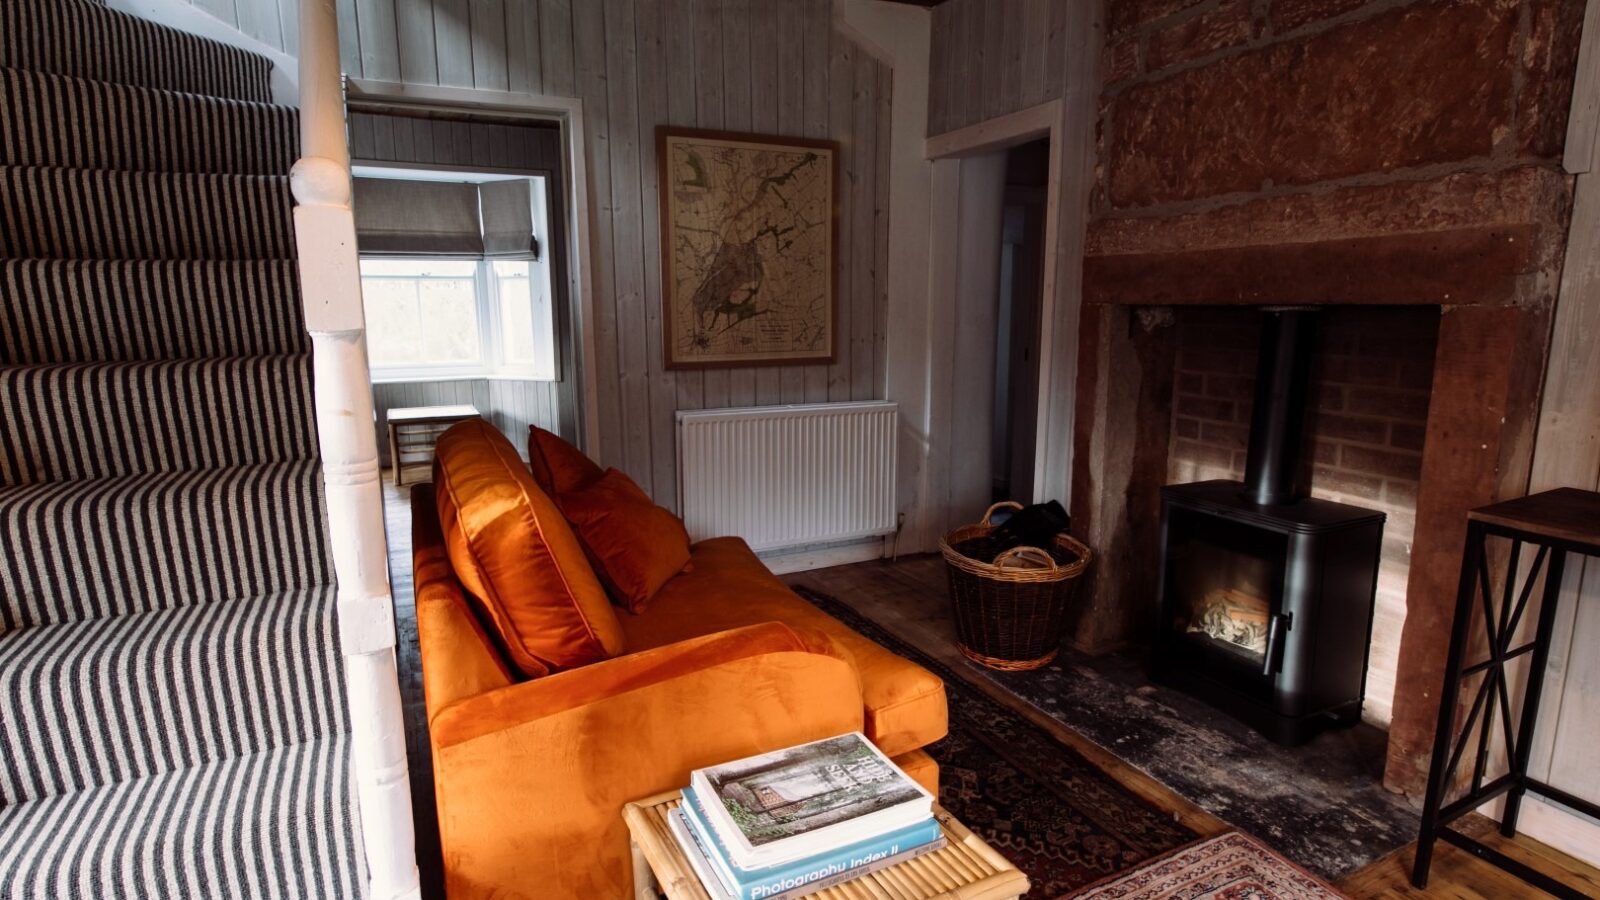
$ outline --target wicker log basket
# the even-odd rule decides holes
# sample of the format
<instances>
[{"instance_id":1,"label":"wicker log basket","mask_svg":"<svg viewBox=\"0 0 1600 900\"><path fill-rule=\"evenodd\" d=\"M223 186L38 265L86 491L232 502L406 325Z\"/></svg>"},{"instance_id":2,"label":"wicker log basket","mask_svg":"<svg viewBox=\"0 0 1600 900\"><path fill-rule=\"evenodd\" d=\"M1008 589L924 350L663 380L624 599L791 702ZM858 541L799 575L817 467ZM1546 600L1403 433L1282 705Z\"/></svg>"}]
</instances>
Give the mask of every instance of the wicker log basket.
<instances>
[{"instance_id":1,"label":"wicker log basket","mask_svg":"<svg viewBox=\"0 0 1600 900\"><path fill-rule=\"evenodd\" d=\"M1012 671L1040 668L1056 657L1066 624L1066 613L1079 579L1092 560L1090 548L1065 533L1056 536L1057 557L1038 547L1023 546L1006 551L989 562L968 557L955 549L967 542L986 538L996 529L990 518L1000 509L1021 509L1023 505L1007 500L990 507L980 523L956 528L939 542L946 565L960 651L969 658L992 669ZM1058 556L1070 556L1071 562L1058 562Z\"/></svg>"}]
</instances>

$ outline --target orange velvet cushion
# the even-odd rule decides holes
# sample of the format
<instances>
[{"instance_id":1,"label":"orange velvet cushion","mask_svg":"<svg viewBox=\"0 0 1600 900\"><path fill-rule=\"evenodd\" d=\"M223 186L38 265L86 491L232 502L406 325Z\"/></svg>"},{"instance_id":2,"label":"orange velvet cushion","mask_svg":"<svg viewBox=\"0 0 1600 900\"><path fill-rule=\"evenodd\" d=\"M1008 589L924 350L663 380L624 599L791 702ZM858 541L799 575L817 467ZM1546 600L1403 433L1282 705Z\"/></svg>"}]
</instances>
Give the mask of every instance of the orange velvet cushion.
<instances>
[{"instance_id":1,"label":"orange velvet cushion","mask_svg":"<svg viewBox=\"0 0 1600 900\"><path fill-rule=\"evenodd\" d=\"M655 504L625 473L609 468L601 477L585 488L559 494L559 506L578 536L615 601L632 612L640 612L661 587L690 562L689 538L681 521L669 511Z\"/></svg>"},{"instance_id":2,"label":"orange velvet cushion","mask_svg":"<svg viewBox=\"0 0 1600 900\"><path fill-rule=\"evenodd\" d=\"M479 418L456 424L437 439L434 480L439 517L451 563L462 585L480 600L513 665L530 678L594 662L621 653L623 641L619 623L574 534L551 499L540 491L508 440L499 431Z\"/></svg>"},{"instance_id":3,"label":"orange velvet cushion","mask_svg":"<svg viewBox=\"0 0 1600 900\"><path fill-rule=\"evenodd\" d=\"M529 466L535 480L543 491L552 498L559 498L562 494L588 486L599 479L603 473L600 467L574 446L555 434L536 425L530 425L528 441Z\"/></svg>"}]
</instances>

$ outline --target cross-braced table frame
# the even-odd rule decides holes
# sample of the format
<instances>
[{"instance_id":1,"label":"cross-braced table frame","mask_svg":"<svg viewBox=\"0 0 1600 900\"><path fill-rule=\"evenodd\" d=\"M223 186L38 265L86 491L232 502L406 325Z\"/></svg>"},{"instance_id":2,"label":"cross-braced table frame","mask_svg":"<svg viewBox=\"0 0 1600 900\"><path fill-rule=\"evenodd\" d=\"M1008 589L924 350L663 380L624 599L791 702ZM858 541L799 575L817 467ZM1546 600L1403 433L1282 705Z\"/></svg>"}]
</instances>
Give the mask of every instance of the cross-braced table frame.
<instances>
[{"instance_id":1,"label":"cross-braced table frame","mask_svg":"<svg viewBox=\"0 0 1600 900\"><path fill-rule=\"evenodd\" d=\"M1568 553L1600 557L1600 533L1588 534L1531 523L1522 527L1513 516L1482 515L1509 505L1474 511L1469 520L1427 791L1411 881L1419 888L1427 885L1435 841L1442 839L1555 896L1582 900L1586 895L1450 827L1452 822L1487 802L1505 796L1501 833L1508 837L1515 835L1521 799L1530 792L1589 815L1600 817L1600 807L1527 775ZM1497 609L1489 572L1488 543L1491 538L1511 540L1506 573ZM1514 716L1507 665L1522 656L1530 657L1520 716ZM1536 629L1532 640L1512 647L1542 573L1544 582ZM1494 741L1502 742L1509 770L1505 775L1485 780ZM1457 716L1458 700L1464 680L1482 674L1465 717ZM1465 794L1445 804L1445 797L1462 779L1461 765L1472 749L1472 775ZM1488 656L1480 662L1466 664L1475 624L1484 634ZM1525 547L1536 548L1534 559L1519 584L1517 577ZM1568 499L1581 492L1559 492ZM1529 506L1535 497L1516 502ZM1475 614L1481 602L1481 621Z\"/></svg>"}]
</instances>

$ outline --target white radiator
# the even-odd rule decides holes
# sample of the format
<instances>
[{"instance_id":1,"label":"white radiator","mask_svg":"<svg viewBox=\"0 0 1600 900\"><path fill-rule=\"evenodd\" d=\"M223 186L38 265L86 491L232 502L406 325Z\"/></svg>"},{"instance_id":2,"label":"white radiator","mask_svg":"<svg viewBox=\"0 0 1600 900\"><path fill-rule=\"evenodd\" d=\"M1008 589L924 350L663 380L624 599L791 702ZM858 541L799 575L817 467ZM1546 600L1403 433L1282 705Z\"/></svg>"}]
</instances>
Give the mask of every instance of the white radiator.
<instances>
[{"instance_id":1,"label":"white radiator","mask_svg":"<svg viewBox=\"0 0 1600 900\"><path fill-rule=\"evenodd\" d=\"M896 530L895 470L897 425L897 404L881 401L677 412L680 508L692 539L737 534L759 551L823 544L889 534Z\"/></svg>"}]
</instances>

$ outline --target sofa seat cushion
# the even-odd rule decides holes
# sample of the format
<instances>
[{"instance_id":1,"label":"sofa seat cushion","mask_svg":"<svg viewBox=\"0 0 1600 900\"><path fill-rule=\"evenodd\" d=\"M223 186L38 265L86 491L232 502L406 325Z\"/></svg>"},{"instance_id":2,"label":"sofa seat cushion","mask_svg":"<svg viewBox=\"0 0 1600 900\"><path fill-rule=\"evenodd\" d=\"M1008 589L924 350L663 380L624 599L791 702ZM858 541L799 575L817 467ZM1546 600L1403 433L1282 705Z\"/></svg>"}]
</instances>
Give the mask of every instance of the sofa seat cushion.
<instances>
[{"instance_id":1,"label":"sofa seat cushion","mask_svg":"<svg viewBox=\"0 0 1600 900\"><path fill-rule=\"evenodd\" d=\"M577 539L552 500L541 491L506 437L480 418L452 425L437 441L433 475L440 525L450 562L462 585L478 600L510 661L524 676L533 677L606 659L622 652L623 640L616 616Z\"/></svg>"},{"instance_id":2,"label":"sofa seat cushion","mask_svg":"<svg viewBox=\"0 0 1600 900\"><path fill-rule=\"evenodd\" d=\"M630 653L694 637L772 620L825 632L851 654L862 682L865 733L886 755L895 756L935 742L946 734L948 723L944 686L940 679L919 666L884 649L799 597L765 567L744 541L733 536L702 541L692 548L691 569L665 583L644 613L619 617Z\"/></svg>"}]
</instances>

